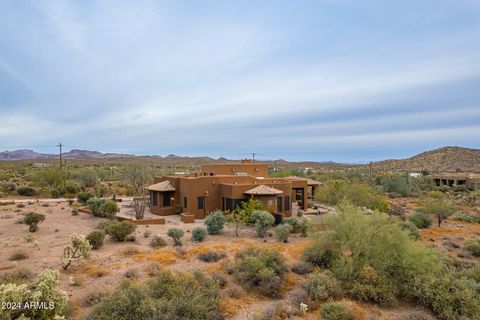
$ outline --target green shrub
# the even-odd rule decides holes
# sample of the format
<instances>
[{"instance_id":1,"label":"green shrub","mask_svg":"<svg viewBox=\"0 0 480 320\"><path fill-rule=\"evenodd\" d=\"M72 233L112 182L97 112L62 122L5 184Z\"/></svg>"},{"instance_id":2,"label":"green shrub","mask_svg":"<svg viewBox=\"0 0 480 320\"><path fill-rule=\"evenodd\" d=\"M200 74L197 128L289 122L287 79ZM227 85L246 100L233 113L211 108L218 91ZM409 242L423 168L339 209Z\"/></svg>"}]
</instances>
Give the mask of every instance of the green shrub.
<instances>
[{"instance_id":1,"label":"green shrub","mask_svg":"<svg viewBox=\"0 0 480 320\"><path fill-rule=\"evenodd\" d=\"M429 215L425 213L421 212L419 212L415 214L409 217L408 216L408 220L414 223L417 227L421 229L430 227L432 225L432 221Z\"/></svg>"},{"instance_id":2,"label":"green shrub","mask_svg":"<svg viewBox=\"0 0 480 320\"><path fill-rule=\"evenodd\" d=\"M283 224L279 225L275 228L276 238L278 242L288 243L288 237L293 228L291 225L287 224Z\"/></svg>"},{"instance_id":3,"label":"green shrub","mask_svg":"<svg viewBox=\"0 0 480 320\"><path fill-rule=\"evenodd\" d=\"M70 181L65 184L64 191L63 193L70 194L77 194L78 191L79 193L79 189L78 185L73 182Z\"/></svg>"},{"instance_id":4,"label":"green shrub","mask_svg":"<svg viewBox=\"0 0 480 320\"><path fill-rule=\"evenodd\" d=\"M480 223L480 216L475 215L467 213L463 213L459 214L456 214L454 217L455 220L461 221L469 223Z\"/></svg>"},{"instance_id":5,"label":"green shrub","mask_svg":"<svg viewBox=\"0 0 480 320\"><path fill-rule=\"evenodd\" d=\"M36 194L36 190L34 188L27 186L19 186L16 191L18 195L25 196L33 196Z\"/></svg>"},{"instance_id":6,"label":"green shrub","mask_svg":"<svg viewBox=\"0 0 480 320\"><path fill-rule=\"evenodd\" d=\"M101 221L96 227L96 229L105 230L107 233L108 228L112 225L117 224L119 223L116 221L107 220L105 221Z\"/></svg>"},{"instance_id":7,"label":"green shrub","mask_svg":"<svg viewBox=\"0 0 480 320\"><path fill-rule=\"evenodd\" d=\"M305 219L305 220L300 221L298 225L298 228L300 232L302 237L307 237L308 235L308 231L310 227L310 225L309 221Z\"/></svg>"},{"instance_id":8,"label":"green shrub","mask_svg":"<svg viewBox=\"0 0 480 320\"><path fill-rule=\"evenodd\" d=\"M106 233L115 241L120 242L125 241L125 238L136 230L136 225L128 221L123 221L119 223L113 223L109 224L106 230Z\"/></svg>"},{"instance_id":9,"label":"green shrub","mask_svg":"<svg viewBox=\"0 0 480 320\"><path fill-rule=\"evenodd\" d=\"M319 240L314 242L311 246L307 247L304 251L302 258L305 261L323 268L327 268L332 266L334 262L339 256L340 254L338 250L334 248L333 244L323 240Z\"/></svg>"},{"instance_id":10,"label":"green shrub","mask_svg":"<svg viewBox=\"0 0 480 320\"><path fill-rule=\"evenodd\" d=\"M294 217L291 217L283 219L282 223L284 224L288 224L292 226L292 230L293 232L297 232L299 230L300 220Z\"/></svg>"},{"instance_id":11,"label":"green shrub","mask_svg":"<svg viewBox=\"0 0 480 320\"><path fill-rule=\"evenodd\" d=\"M157 276L143 284L134 282L130 280L125 280L112 294L108 296L93 310L87 319L105 320L110 319L123 320L168 319L186 320L190 319L205 320L220 320L224 318L219 306L219 291L217 282L200 273L188 274L176 274L165 271L159 271Z\"/></svg>"},{"instance_id":12,"label":"green shrub","mask_svg":"<svg viewBox=\"0 0 480 320\"><path fill-rule=\"evenodd\" d=\"M263 295L274 297L279 296L279 290L284 281L285 274L287 270L287 266L285 265L283 256L274 249L265 249L249 247L238 252L235 257L235 262L233 266L233 273L236 280L241 284L248 288L253 289Z\"/></svg>"},{"instance_id":13,"label":"green shrub","mask_svg":"<svg viewBox=\"0 0 480 320\"><path fill-rule=\"evenodd\" d=\"M303 288L306 290L308 298L314 302L330 300L334 300L341 297L343 295L343 291L340 283L331 273L327 271L328 272L318 273L312 274L308 279L303 285Z\"/></svg>"},{"instance_id":14,"label":"green shrub","mask_svg":"<svg viewBox=\"0 0 480 320\"><path fill-rule=\"evenodd\" d=\"M383 306L393 306L396 302L396 290L392 283L386 276L382 275L373 268L369 266L365 266L350 290L350 294L355 298L362 301L369 302Z\"/></svg>"},{"instance_id":15,"label":"green shrub","mask_svg":"<svg viewBox=\"0 0 480 320\"><path fill-rule=\"evenodd\" d=\"M419 230L415 224L411 221L403 221L398 224L401 229L407 231L411 239L415 240L419 240L421 236L421 234Z\"/></svg>"},{"instance_id":16,"label":"green shrub","mask_svg":"<svg viewBox=\"0 0 480 320\"><path fill-rule=\"evenodd\" d=\"M60 198L61 194L59 190L57 189L52 189L50 193L51 197L54 198Z\"/></svg>"},{"instance_id":17,"label":"green shrub","mask_svg":"<svg viewBox=\"0 0 480 320\"><path fill-rule=\"evenodd\" d=\"M300 261L300 262L295 263L291 268L291 270L292 272L300 275L304 275L312 272L313 271L313 267L312 264L305 262Z\"/></svg>"},{"instance_id":18,"label":"green shrub","mask_svg":"<svg viewBox=\"0 0 480 320\"><path fill-rule=\"evenodd\" d=\"M475 256L480 257L480 237L477 238L468 240L466 240L464 245L465 249L469 251Z\"/></svg>"},{"instance_id":19,"label":"green shrub","mask_svg":"<svg viewBox=\"0 0 480 320\"><path fill-rule=\"evenodd\" d=\"M201 242L205 239L207 235L207 231L205 228L201 227L197 227L192 230L192 240L196 242Z\"/></svg>"},{"instance_id":20,"label":"green shrub","mask_svg":"<svg viewBox=\"0 0 480 320\"><path fill-rule=\"evenodd\" d=\"M297 217L302 217L304 214L305 213L304 210L298 210L297 213Z\"/></svg>"},{"instance_id":21,"label":"green shrub","mask_svg":"<svg viewBox=\"0 0 480 320\"><path fill-rule=\"evenodd\" d=\"M167 244L165 240L159 235L155 235L151 238L150 242L150 246L154 248L162 247L166 245Z\"/></svg>"},{"instance_id":22,"label":"green shrub","mask_svg":"<svg viewBox=\"0 0 480 320\"><path fill-rule=\"evenodd\" d=\"M275 221L275 220L272 214L267 211L254 211L252 214L251 219L255 224L255 228L257 236L257 237L262 238L264 238L267 234L268 229L272 226Z\"/></svg>"},{"instance_id":23,"label":"green shrub","mask_svg":"<svg viewBox=\"0 0 480 320\"><path fill-rule=\"evenodd\" d=\"M79 212L78 208L73 208L71 211L71 215L73 216L77 216Z\"/></svg>"},{"instance_id":24,"label":"green shrub","mask_svg":"<svg viewBox=\"0 0 480 320\"><path fill-rule=\"evenodd\" d=\"M112 219L117 215L115 214L121 210L119 208L115 201L111 200L107 200L100 205L98 209L99 215L101 217Z\"/></svg>"},{"instance_id":25,"label":"green shrub","mask_svg":"<svg viewBox=\"0 0 480 320\"><path fill-rule=\"evenodd\" d=\"M80 192L78 193L77 194L77 199L79 203L86 205L89 199L90 199L94 196L89 192Z\"/></svg>"},{"instance_id":26,"label":"green shrub","mask_svg":"<svg viewBox=\"0 0 480 320\"><path fill-rule=\"evenodd\" d=\"M204 219L204 223L207 227L207 233L211 235L220 234L223 229L225 224L227 221L227 219L222 211L218 210L210 214Z\"/></svg>"},{"instance_id":27,"label":"green shrub","mask_svg":"<svg viewBox=\"0 0 480 320\"><path fill-rule=\"evenodd\" d=\"M330 302L332 303L328 303L321 306L320 311L321 319L324 320L353 320L354 316L351 310L347 309L349 308L343 304L335 302Z\"/></svg>"},{"instance_id":28,"label":"green shrub","mask_svg":"<svg viewBox=\"0 0 480 320\"><path fill-rule=\"evenodd\" d=\"M102 230L96 229L98 230L94 230L88 234L86 238L92 247L92 249L96 250L100 248L103 244L103 243L105 236L105 232Z\"/></svg>"},{"instance_id":29,"label":"green shrub","mask_svg":"<svg viewBox=\"0 0 480 320\"><path fill-rule=\"evenodd\" d=\"M31 212L27 214L24 219L24 223L28 225L29 227L29 232L36 232L38 228L38 224L45 220L45 215L32 212Z\"/></svg>"},{"instance_id":30,"label":"green shrub","mask_svg":"<svg viewBox=\"0 0 480 320\"><path fill-rule=\"evenodd\" d=\"M0 285L0 298L2 302L14 302L22 305L34 303L47 303L47 308L0 308L0 319L33 319L44 320L62 318L66 315L68 304L68 295L63 291L57 288L60 273L56 270L47 270L40 275L36 284L31 287L25 284L18 284L8 283ZM53 303L53 308L49 308L49 302Z\"/></svg>"},{"instance_id":31,"label":"green shrub","mask_svg":"<svg viewBox=\"0 0 480 320\"><path fill-rule=\"evenodd\" d=\"M89 207L93 216L100 216L99 207L107 200L103 199L96 198L92 198L88 200L87 199L87 204Z\"/></svg>"},{"instance_id":32,"label":"green shrub","mask_svg":"<svg viewBox=\"0 0 480 320\"><path fill-rule=\"evenodd\" d=\"M170 230L169 228L167 235L173 239L175 247L176 246L182 246L181 238L184 234L184 231L181 229L175 228L171 228Z\"/></svg>"},{"instance_id":33,"label":"green shrub","mask_svg":"<svg viewBox=\"0 0 480 320\"><path fill-rule=\"evenodd\" d=\"M211 251L207 251L209 252L204 252L197 255L197 259L208 263L212 262L216 262L222 259L226 256L224 253L219 253Z\"/></svg>"}]
</instances>

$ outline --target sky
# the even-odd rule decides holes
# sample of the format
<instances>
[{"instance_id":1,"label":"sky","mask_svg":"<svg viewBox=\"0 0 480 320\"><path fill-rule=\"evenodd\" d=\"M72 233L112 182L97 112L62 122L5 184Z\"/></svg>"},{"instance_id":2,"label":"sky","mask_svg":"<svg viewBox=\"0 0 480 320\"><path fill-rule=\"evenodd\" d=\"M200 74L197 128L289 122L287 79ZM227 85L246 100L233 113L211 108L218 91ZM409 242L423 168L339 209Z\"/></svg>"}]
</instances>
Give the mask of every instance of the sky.
<instances>
[{"instance_id":1,"label":"sky","mask_svg":"<svg viewBox=\"0 0 480 320\"><path fill-rule=\"evenodd\" d=\"M440 0L392 1L388 0L242 1L122 1L2 0L0 4L0 150L12 150L26 147L41 152L56 152L55 145L61 141L67 149L76 148L102 151L151 155L178 155L244 158L255 152L257 159L274 159L328 161L355 163L412 156L417 153L448 145L480 148L480 0Z\"/></svg>"}]
</instances>

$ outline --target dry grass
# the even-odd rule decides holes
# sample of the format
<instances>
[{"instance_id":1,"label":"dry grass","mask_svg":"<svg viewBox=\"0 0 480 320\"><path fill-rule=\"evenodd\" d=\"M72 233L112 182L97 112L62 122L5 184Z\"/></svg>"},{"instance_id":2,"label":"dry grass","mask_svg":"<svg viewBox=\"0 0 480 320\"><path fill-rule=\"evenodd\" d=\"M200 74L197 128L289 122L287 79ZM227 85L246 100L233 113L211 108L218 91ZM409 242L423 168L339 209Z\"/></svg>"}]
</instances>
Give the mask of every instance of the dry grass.
<instances>
[{"instance_id":1,"label":"dry grass","mask_svg":"<svg viewBox=\"0 0 480 320\"><path fill-rule=\"evenodd\" d=\"M100 268L96 266L92 263L89 263L85 265L80 269L80 273L89 275L93 277L102 277L108 275L108 271L106 269Z\"/></svg>"},{"instance_id":2,"label":"dry grass","mask_svg":"<svg viewBox=\"0 0 480 320\"><path fill-rule=\"evenodd\" d=\"M149 253L138 253L133 256L137 261L152 261L157 262L164 265L172 264L176 262L177 258L177 254L174 250L170 249L160 249Z\"/></svg>"}]
</instances>

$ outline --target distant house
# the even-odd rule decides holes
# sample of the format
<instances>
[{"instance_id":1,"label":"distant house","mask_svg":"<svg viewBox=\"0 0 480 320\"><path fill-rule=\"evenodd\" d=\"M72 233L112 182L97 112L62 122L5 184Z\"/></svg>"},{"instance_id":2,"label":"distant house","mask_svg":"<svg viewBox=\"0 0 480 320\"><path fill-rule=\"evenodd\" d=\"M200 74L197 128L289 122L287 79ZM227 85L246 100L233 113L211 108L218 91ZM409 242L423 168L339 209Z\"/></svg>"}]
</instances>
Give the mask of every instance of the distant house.
<instances>
[{"instance_id":1,"label":"distant house","mask_svg":"<svg viewBox=\"0 0 480 320\"><path fill-rule=\"evenodd\" d=\"M439 174L435 174L431 176L435 185L438 186L444 186L444 185L452 187L455 186L461 186L463 185L472 190L480 190L480 174L462 173L441 173Z\"/></svg>"},{"instance_id":2,"label":"distant house","mask_svg":"<svg viewBox=\"0 0 480 320\"><path fill-rule=\"evenodd\" d=\"M417 178L422 176L422 173L414 172L410 172L409 175L411 177Z\"/></svg>"},{"instance_id":3,"label":"distant house","mask_svg":"<svg viewBox=\"0 0 480 320\"><path fill-rule=\"evenodd\" d=\"M297 177L277 178L269 178L268 173L269 169L267 164L259 163L245 160L240 163L210 164L202 165L201 172L187 176L167 176L155 177L154 184L146 188L150 191L151 212L160 215L168 215L175 214L175 207L181 206L183 211L193 215L197 218L203 218L211 212L217 209L225 211L234 211L241 203L252 197L273 211L280 213L285 216L292 216L292 202L297 202L301 208L306 209L307 203L308 188L316 186L318 182Z\"/></svg>"}]
</instances>

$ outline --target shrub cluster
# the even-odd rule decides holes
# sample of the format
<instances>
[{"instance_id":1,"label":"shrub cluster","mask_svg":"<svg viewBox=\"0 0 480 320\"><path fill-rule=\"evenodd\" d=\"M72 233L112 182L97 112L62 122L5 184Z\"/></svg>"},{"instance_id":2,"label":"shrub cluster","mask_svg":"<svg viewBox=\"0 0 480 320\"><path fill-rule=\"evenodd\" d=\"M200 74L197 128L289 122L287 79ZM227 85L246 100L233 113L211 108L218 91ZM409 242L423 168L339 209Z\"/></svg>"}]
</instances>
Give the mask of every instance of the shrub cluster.
<instances>
[{"instance_id":1,"label":"shrub cluster","mask_svg":"<svg viewBox=\"0 0 480 320\"><path fill-rule=\"evenodd\" d=\"M33 196L36 194L36 190L34 188L27 186L21 186L17 188L16 191L18 195L27 196Z\"/></svg>"},{"instance_id":2,"label":"shrub cluster","mask_svg":"<svg viewBox=\"0 0 480 320\"><path fill-rule=\"evenodd\" d=\"M126 237L134 232L136 228L136 225L128 221L122 221L121 223L117 222L109 223L106 227L106 232L112 239L113 240L119 242L125 241Z\"/></svg>"},{"instance_id":3,"label":"shrub cluster","mask_svg":"<svg viewBox=\"0 0 480 320\"><path fill-rule=\"evenodd\" d=\"M468 240L466 240L464 245L465 249L469 251L475 256L480 257L480 237L477 238Z\"/></svg>"},{"instance_id":4,"label":"shrub cluster","mask_svg":"<svg viewBox=\"0 0 480 320\"><path fill-rule=\"evenodd\" d=\"M238 252L235 257L235 262L233 266L233 273L236 280L241 284L248 288L253 289L262 294L267 296L276 297L280 295L279 289L284 281L285 274L288 269L285 264L283 256L274 249L264 249L249 247Z\"/></svg>"},{"instance_id":5,"label":"shrub cluster","mask_svg":"<svg viewBox=\"0 0 480 320\"><path fill-rule=\"evenodd\" d=\"M325 272L321 273L313 273L303 285L309 299L314 302L330 300L334 300L339 298L343 295L343 291L340 282L329 272Z\"/></svg>"},{"instance_id":6,"label":"shrub cluster","mask_svg":"<svg viewBox=\"0 0 480 320\"><path fill-rule=\"evenodd\" d=\"M222 259L226 256L224 253L221 253L210 251L206 252L204 252L197 255L197 259L208 263L212 262L216 262Z\"/></svg>"},{"instance_id":7,"label":"shrub cluster","mask_svg":"<svg viewBox=\"0 0 480 320\"><path fill-rule=\"evenodd\" d=\"M27 214L24 219L24 223L28 225L29 227L29 232L33 232L37 231L38 227L38 224L45 220L45 215L32 212L31 212Z\"/></svg>"},{"instance_id":8,"label":"shrub cluster","mask_svg":"<svg viewBox=\"0 0 480 320\"><path fill-rule=\"evenodd\" d=\"M417 212L417 213L409 217L408 216L408 220L415 224L417 227L421 229L430 227L432 224L432 220L428 214L421 212Z\"/></svg>"},{"instance_id":9,"label":"shrub cluster","mask_svg":"<svg viewBox=\"0 0 480 320\"><path fill-rule=\"evenodd\" d=\"M217 210L207 216L204 220L205 225L207 226L207 230L208 234L212 235L219 234L221 233L227 220L227 219L222 211Z\"/></svg>"},{"instance_id":10,"label":"shrub cluster","mask_svg":"<svg viewBox=\"0 0 480 320\"><path fill-rule=\"evenodd\" d=\"M341 303L333 302L325 304L320 307L321 320L352 320L354 319L354 315L352 311L345 305Z\"/></svg>"},{"instance_id":11,"label":"shrub cluster","mask_svg":"<svg viewBox=\"0 0 480 320\"><path fill-rule=\"evenodd\" d=\"M150 246L154 248L162 247L166 245L167 244L165 240L159 235L153 235L150 241Z\"/></svg>"},{"instance_id":12,"label":"shrub cluster","mask_svg":"<svg viewBox=\"0 0 480 320\"><path fill-rule=\"evenodd\" d=\"M86 205L88 202L93 196L90 192L80 192L78 193L77 194L77 198L78 202L84 205Z\"/></svg>"},{"instance_id":13,"label":"shrub cluster","mask_svg":"<svg viewBox=\"0 0 480 320\"><path fill-rule=\"evenodd\" d=\"M221 320L225 318L219 307L219 289L216 281L200 273L188 274L177 274L161 270L158 275L144 284L134 282L130 280L126 280L110 295L104 298L95 308L88 317L88 319L105 320L109 319L126 320L161 319L170 319L185 320L189 319L206 320Z\"/></svg>"},{"instance_id":14,"label":"shrub cluster","mask_svg":"<svg viewBox=\"0 0 480 320\"><path fill-rule=\"evenodd\" d=\"M87 203L93 215L97 217L112 219L114 218L116 213L120 211L119 210L118 206L115 201L111 200L92 198L87 201Z\"/></svg>"},{"instance_id":15,"label":"shrub cluster","mask_svg":"<svg viewBox=\"0 0 480 320\"><path fill-rule=\"evenodd\" d=\"M255 227L256 233L258 238L264 238L267 234L268 229L274 224L275 220L273 216L270 212L266 211L260 211L258 210L253 212L251 216L251 220L255 223Z\"/></svg>"},{"instance_id":16,"label":"shrub cluster","mask_svg":"<svg viewBox=\"0 0 480 320\"><path fill-rule=\"evenodd\" d=\"M411 239L415 240L419 240L421 236L421 234L419 230L415 224L411 221L403 221L399 223L399 227L403 230L407 231L408 234Z\"/></svg>"},{"instance_id":17,"label":"shrub cluster","mask_svg":"<svg viewBox=\"0 0 480 320\"><path fill-rule=\"evenodd\" d=\"M184 233L185 232L181 229L175 228L171 228L170 230L169 228L167 235L173 239L175 247L176 246L182 246L181 237L183 237Z\"/></svg>"},{"instance_id":18,"label":"shrub cluster","mask_svg":"<svg viewBox=\"0 0 480 320\"><path fill-rule=\"evenodd\" d=\"M96 229L89 233L86 238L92 247L92 249L96 250L100 248L103 244L103 243L105 236L105 232L104 230Z\"/></svg>"},{"instance_id":19,"label":"shrub cluster","mask_svg":"<svg viewBox=\"0 0 480 320\"><path fill-rule=\"evenodd\" d=\"M197 227L192 230L192 240L196 242L201 242L205 239L207 235L207 231L205 228L201 227Z\"/></svg>"},{"instance_id":20,"label":"shrub cluster","mask_svg":"<svg viewBox=\"0 0 480 320\"><path fill-rule=\"evenodd\" d=\"M279 224L275 229L276 238L278 242L288 243L288 238L290 234L290 233L293 229L293 227L291 225L287 224Z\"/></svg>"}]
</instances>

